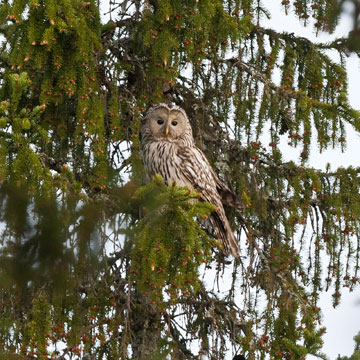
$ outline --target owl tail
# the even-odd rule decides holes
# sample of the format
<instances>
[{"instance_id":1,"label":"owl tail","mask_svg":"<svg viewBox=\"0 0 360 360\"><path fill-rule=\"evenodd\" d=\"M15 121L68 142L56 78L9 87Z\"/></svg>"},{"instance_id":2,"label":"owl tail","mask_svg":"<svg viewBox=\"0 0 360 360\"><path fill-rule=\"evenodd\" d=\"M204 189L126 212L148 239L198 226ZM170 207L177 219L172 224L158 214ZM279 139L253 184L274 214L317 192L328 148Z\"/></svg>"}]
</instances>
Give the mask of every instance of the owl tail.
<instances>
[{"instance_id":1,"label":"owl tail","mask_svg":"<svg viewBox=\"0 0 360 360\"><path fill-rule=\"evenodd\" d=\"M223 251L226 256L231 256L235 257L239 257L240 247L236 239L224 212L216 212L212 213L210 217L210 221L214 229L216 237L222 242L223 247Z\"/></svg>"}]
</instances>

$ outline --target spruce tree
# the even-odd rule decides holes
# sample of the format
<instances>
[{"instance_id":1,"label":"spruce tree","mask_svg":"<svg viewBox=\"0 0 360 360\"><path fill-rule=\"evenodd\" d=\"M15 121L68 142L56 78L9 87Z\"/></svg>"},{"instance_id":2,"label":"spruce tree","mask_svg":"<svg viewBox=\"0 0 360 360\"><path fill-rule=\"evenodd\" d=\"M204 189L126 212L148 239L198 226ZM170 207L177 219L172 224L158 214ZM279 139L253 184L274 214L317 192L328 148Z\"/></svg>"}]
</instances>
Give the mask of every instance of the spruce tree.
<instances>
[{"instance_id":1,"label":"spruce tree","mask_svg":"<svg viewBox=\"0 0 360 360\"><path fill-rule=\"evenodd\" d=\"M262 27L261 20L269 11L257 0L125 0L121 1L3 0L0 4L0 298L0 359L199 359L203 353L212 359L228 359L234 354L244 354L250 359L304 359L309 353L323 358L321 312L318 303L320 291L331 289L335 307L340 301L343 286L352 290L359 284L360 228L359 167L317 170L309 166L309 153L333 147L345 149L347 124L355 133L360 131L360 113L348 104L345 58L352 52L359 54L358 22L349 37L329 43L313 43L308 39ZM214 207L198 200L196 192L170 184L166 186L158 175L147 183L139 146L139 129L145 109L156 102L174 102L185 109L191 120L197 145L204 151L216 172L238 194L242 204L239 209L225 209L243 249L238 259L225 258L204 221ZM334 31L344 1L327 0L281 1L285 11L293 11L305 25L313 17L316 31ZM286 136L290 145L301 150L300 160L284 161L279 141ZM108 5L110 21L101 16L100 6ZM265 133L270 139L267 144L261 143ZM339 62L328 55L336 51Z\"/></svg>"}]
</instances>

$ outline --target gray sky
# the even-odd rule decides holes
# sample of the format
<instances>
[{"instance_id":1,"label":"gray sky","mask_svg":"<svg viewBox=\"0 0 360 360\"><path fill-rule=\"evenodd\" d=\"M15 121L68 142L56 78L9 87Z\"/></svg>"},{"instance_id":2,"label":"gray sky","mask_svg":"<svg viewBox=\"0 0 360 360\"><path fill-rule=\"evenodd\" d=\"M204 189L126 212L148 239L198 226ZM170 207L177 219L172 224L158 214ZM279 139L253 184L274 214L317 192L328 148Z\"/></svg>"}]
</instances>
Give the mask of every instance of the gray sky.
<instances>
[{"instance_id":1,"label":"gray sky","mask_svg":"<svg viewBox=\"0 0 360 360\"><path fill-rule=\"evenodd\" d=\"M332 302L331 291L322 294L320 300L320 305L323 315L323 324L327 327L327 332L324 337L324 346L323 351L331 360L336 359L338 354L349 356L352 354L354 347L353 337L360 331L360 289L358 288L350 294L346 288L343 291L341 303L335 310L332 306ZM280 1L268 0L263 0L263 3L272 14L272 18L269 20L263 19L262 26L266 27L270 27L279 32L286 31L309 39L316 42L328 42L336 38L344 36L351 30L352 20L348 15L344 14L341 19L340 23L336 32L332 35L324 33L316 37L313 29L310 25L305 29L293 14L286 16L280 4ZM347 129L347 149L345 153L341 153L339 149L325 151L321 154L313 146L313 153L310 159L310 165L316 168L323 169L329 161L331 168L335 169L340 166L346 167L350 166L360 167L360 137L349 126ZM351 105L356 109L360 110L360 61L356 56L352 56L347 60L347 64L349 87L349 100ZM284 144L286 160L298 160L298 156L299 152L288 147Z\"/></svg>"}]
</instances>

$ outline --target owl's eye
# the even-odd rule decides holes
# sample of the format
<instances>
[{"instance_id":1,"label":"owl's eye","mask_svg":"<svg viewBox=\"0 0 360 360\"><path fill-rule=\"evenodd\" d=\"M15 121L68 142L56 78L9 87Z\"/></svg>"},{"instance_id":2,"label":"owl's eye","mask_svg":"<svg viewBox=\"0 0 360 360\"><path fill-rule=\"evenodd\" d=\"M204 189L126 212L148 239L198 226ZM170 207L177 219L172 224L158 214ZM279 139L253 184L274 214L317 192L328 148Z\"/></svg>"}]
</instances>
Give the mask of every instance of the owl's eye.
<instances>
[{"instance_id":1,"label":"owl's eye","mask_svg":"<svg viewBox=\"0 0 360 360\"><path fill-rule=\"evenodd\" d=\"M179 123L178 122L174 120L174 122L173 120L171 124L174 126L175 126Z\"/></svg>"},{"instance_id":2,"label":"owl's eye","mask_svg":"<svg viewBox=\"0 0 360 360\"><path fill-rule=\"evenodd\" d=\"M160 119L158 121L157 119L157 123L160 125L162 125L164 122L164 120Z\"/></svg>"}]
</instances>

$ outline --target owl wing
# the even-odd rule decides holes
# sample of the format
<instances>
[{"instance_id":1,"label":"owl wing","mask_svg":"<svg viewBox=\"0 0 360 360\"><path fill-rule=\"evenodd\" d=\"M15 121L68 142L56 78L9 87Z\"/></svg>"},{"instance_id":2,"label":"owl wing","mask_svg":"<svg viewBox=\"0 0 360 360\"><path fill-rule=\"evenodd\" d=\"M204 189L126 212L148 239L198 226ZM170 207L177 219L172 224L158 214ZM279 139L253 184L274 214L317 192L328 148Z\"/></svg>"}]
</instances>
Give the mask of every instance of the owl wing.
<instances>
[{"instance_id":1,"label":"owl wing","mask_svg":"<svg viewBox=\"0 0 360 360\"><path fill-rule=\"evenodd\" d=\"M232 207L239 208L243 205L238 196L231 191L219 178L212 168L202 151L194 146L192 147L180 147L177 152L177 155L181 158L184 169L184 174L193 187L195 189L201 193L205 192L203 197L207 197L209 189L202 185L206 184L210 181L215 184L216 189L222 203ZM213 202L209 199L206 199L206 201ZM213 187L211 187L211 191L213 191Z\"/></svg>"},{"instance_id":2,"label":"owl wing","mask_svg":"<svg viewBox=\"0 0 360 360\"><path fill-rule=\"evenodd\" d=\"M177 156L180 161L180 163L182 174L186 179L188 184L196 191L197 191L202 199L216 206L216 210L210 215L210 221L215 231L216 235L223 245L225 254L227 255L238 256L240 249L237 241L231 228L225 213L222 203L222 200L218 188L227 190L230 192L221 182L212 169L208 161L202 151L196 147L179 147L177 151Z\"/></svg>"},{"instance_id":3,"label":"owl wing","mask_svg":"<svg viewBox=\"0 0 360 360\"><path fill-rule=\"evenodd\" d=\"M236 208L241 208L243 205L239 197L226 186L219 178L212 168L210 168L214 179L215 181L217 190L221 198L222 203L229 206Z\"/></svg>"},{"instance_id":4,"label":"owl wing","mask_svg":"<svg viewBox=\"0 0 360 360\"><path fill-rule=\"evenodd\" d=\"M177 155L180 160L180 164L182 171L182 175L184 176L191 187L198 192L203 199L217 206L221 202L219 193L217 190L218 185L214 175L216 176L204 154L197 147L193 146L194 147L179 147L177 150Z\"/></svg>"}]
</instances>

